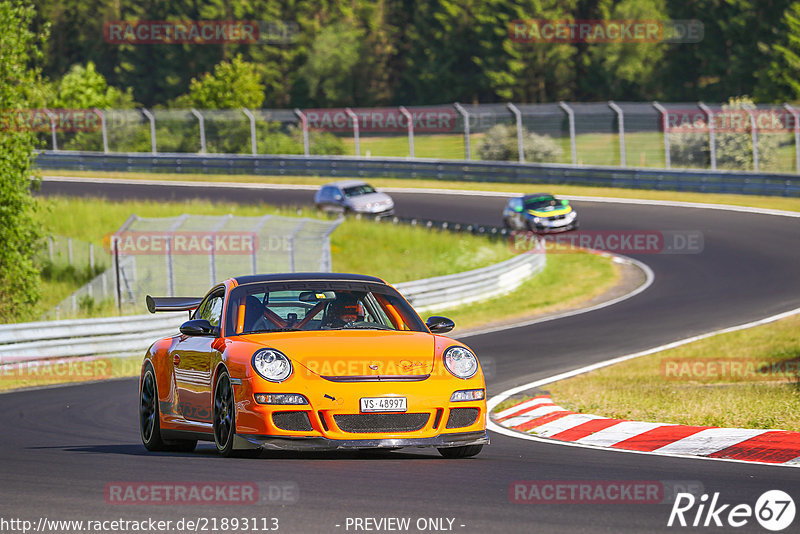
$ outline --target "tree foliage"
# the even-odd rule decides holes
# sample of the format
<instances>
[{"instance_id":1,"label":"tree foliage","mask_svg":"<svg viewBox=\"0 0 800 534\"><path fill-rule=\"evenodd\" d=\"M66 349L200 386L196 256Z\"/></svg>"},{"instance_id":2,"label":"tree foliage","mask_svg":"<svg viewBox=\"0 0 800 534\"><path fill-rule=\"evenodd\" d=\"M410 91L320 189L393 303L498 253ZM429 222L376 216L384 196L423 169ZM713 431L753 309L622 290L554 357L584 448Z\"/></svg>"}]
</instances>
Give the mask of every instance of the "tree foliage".
<instances>
[{"instance_id":1,"label":"tree foliage","mask_svg":"<svg viewBox=\"0 0 800 534\"><path fill-rule=\"evenodd\" d=\"M264 86L260 75L254 65L243 60L242 55L238 55L231 61L224 61L215 66L213 73L205 73L202 77L193 79L190 84L189 94L178 100L178 106L191 107L202 109L213 109L260 108L264 100Z\"/></svg>"},{"instance_id":2,"label":"tree foliage","mask_svg":"<svg viewBox=\"0 0 800 534\"><path fill-rule=\"evenodd\" d=\"M131 89L134 100L150 107L175 103L182 94L218 106L234 98L202 82L217 65L234 66L238 58L259 75L263 106L280 108L329 106L420 105L448 102L530 102L626 100L723 101L732 95L753 94L759 102L798 98L800 66L800 2L789 0L422 0L365 0L314 2L275 0L210 0L201 3L172 0L37 0L36 27L51 21L54 34L47 44L45 74L54 81L73 73L74 65L94 65L112 87ZM520 43L509 38L509 23L528 19L568 21L614 19L701 20L705 34L699 43ZM294 39L285 42L211 44L114 44L102 40L104 20L228 20L283 21L298 29Z\"/></svg>"},{"instance_id":3,"label":"tree foliage","mask_svg":"<svg viewBox=\"0 0 800 534\"><path fill-rule=\"evenodd\" d=\"M31 163L35 143L34 134L12 123L6 123L5 127L0 129L0 216L0 314L0 323L25 319L40 297L39 274L33 259L41 239L41 231L35 220L37 206L30 193L33 174ZM35 12L32 7L17 0L2 0L0 4L0 110L20 110L29 107L30 101L37 92L38 70L34 67L41 38L29 28Z\"/></svg>"}]
</instances>

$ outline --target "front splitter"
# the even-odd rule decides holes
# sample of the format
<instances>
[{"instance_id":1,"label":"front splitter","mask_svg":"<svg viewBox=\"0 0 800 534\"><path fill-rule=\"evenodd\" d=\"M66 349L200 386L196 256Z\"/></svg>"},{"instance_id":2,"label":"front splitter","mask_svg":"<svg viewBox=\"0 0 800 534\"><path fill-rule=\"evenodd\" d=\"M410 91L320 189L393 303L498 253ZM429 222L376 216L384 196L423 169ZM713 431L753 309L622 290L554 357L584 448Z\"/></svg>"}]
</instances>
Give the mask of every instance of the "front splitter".
<instances>
[{"instance_id":1,"label":"front splitter","mask_svg":"<svg viewBox=\"0 0 800 534\"><path fill-rule=\"evenodd\" d=\"M444 434L430 438L371 439L343 440L336 440L320 437L284 437L264 435L255 435L237 434L237 441L245 441L252 446L273 450L311 451L355 449L392 448L414 447L423 448L431 447L440 448L458 447L472 445L483 445L491 443L485 430L476 432Z\"/></svg>"}]
</instances>

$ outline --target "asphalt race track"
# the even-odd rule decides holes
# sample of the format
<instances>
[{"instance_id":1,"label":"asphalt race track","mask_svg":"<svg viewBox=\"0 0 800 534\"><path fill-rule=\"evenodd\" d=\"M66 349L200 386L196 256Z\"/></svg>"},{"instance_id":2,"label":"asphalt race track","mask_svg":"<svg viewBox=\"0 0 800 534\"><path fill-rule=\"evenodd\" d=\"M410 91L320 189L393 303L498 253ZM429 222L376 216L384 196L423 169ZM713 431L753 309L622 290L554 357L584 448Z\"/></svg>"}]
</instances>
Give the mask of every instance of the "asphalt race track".
<instances>
[{"instance_id":1,"label":"asphalt race track","mask_svg":"<svg viewBox=\"0 0 800 534\"><path fill-rule=\"evenodd\" d=\"M326 454L264 453L260 459L224 459L217 457L212 444L203 444L192 454L146 454L138 436L136 379L0 394L0 423L3 435L0 517L67 519L172 519L207 517L276 517L283 532L354 532L346 518L408 517L415 533L417 518L451 518L456 532L642 532L687 530L668 526L669 504L514 504L509 497L509 485L518 480L699 481L707 493L720 492L719 503L754 503L763 492L776 488L800 498L800 472L790 468L612 452L528 441L492 434L492 444L470 460L445 460L435 452L408 451ZM712 210L606 203L572 202L580 214L583 230L702 230L705 246L702 254L637 256L654 270L655 282L648 290L624 302L586 314L466 339L492 373L487 380L490 395L535 379L723 327L732 326L800 307L800 219ZM295 504L235 506L126 506L106 504L104 489L108 483L132 481L168 482L213 481L287 482L298 485L299 497ZM44 181L41 194L102 195L111 198L185 199L193 196L223 200L285 204L309 204L312 191L257 191L135 185L104 185ZM498 225L504 199L494 197L394 194L399 215ZM740 531L764 531L753 518Z\"/></svg>"}]
</instances>

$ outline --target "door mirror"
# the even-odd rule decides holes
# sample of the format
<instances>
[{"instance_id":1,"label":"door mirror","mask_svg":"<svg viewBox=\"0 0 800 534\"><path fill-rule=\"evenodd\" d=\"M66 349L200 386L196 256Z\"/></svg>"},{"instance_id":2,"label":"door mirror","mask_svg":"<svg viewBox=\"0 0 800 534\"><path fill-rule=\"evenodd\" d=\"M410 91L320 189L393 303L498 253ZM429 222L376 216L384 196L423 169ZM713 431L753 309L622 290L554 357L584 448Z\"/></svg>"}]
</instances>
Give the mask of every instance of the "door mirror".
<instances>
[{"instance_id":1,"label":"door mirror","mask_svg":"<svg viewBox=\"0 0 800 534\"><path fill-rule=\"evenodd\" d=\"M441 334L449 332L454 329L455 325L454 321L448 318L440 316L431 316L426 320L426 325L432 333L437 334Z\"/></svg>"},{"instance_id":2,"label":"door mirror","mask_svg":"<svg viewBox=\"0 0 800 534\"><path fill-rule=\"evenodd\" d=\"M207 319L193 319L182 324L179 331L183 334L191 336L199 336L215 334L215 329Z\"/></svg>"}]
</instances>

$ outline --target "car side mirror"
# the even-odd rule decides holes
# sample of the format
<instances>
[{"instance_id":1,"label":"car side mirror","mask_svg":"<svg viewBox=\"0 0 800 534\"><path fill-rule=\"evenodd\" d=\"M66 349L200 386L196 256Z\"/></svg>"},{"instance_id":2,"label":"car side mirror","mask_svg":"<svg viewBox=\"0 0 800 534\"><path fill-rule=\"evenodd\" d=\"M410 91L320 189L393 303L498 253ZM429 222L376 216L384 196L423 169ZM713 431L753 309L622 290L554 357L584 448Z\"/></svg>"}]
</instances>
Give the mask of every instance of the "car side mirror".
<instances>
[{"instance_id":1,"label":"car side mirror","mask_svg":"<svg viewBox=\"0 0 800 534\"><path fill-rule=\"evenodd\" d=\"M341 194L337 193L334 196L334 200L340 201L344 198L343 197Z\"/></svg>"},{"instance_id":2,"label":"car side mirror","mask_svg":"<svg viewBox=\"0 0 800 534\"><path fill-rule=\"evenodd\" d=\"M215 329L207 319L194 319L185 322L180 327L180 332L185 335L192 336L199 336L215 334Z\"/></svg>"},{"instance_id":3,"label":"car side mirror","mask_svg":"<svg viewBox=\"0 0 800 534\"><path fill-rule=\"evenodd\" d=\"M449 332L454 329L455 325L454 321L448 318L440 316L431 316L426 320L426 325L432 333L437 334L441 334Z\"/></svg>"}]
</instances>

